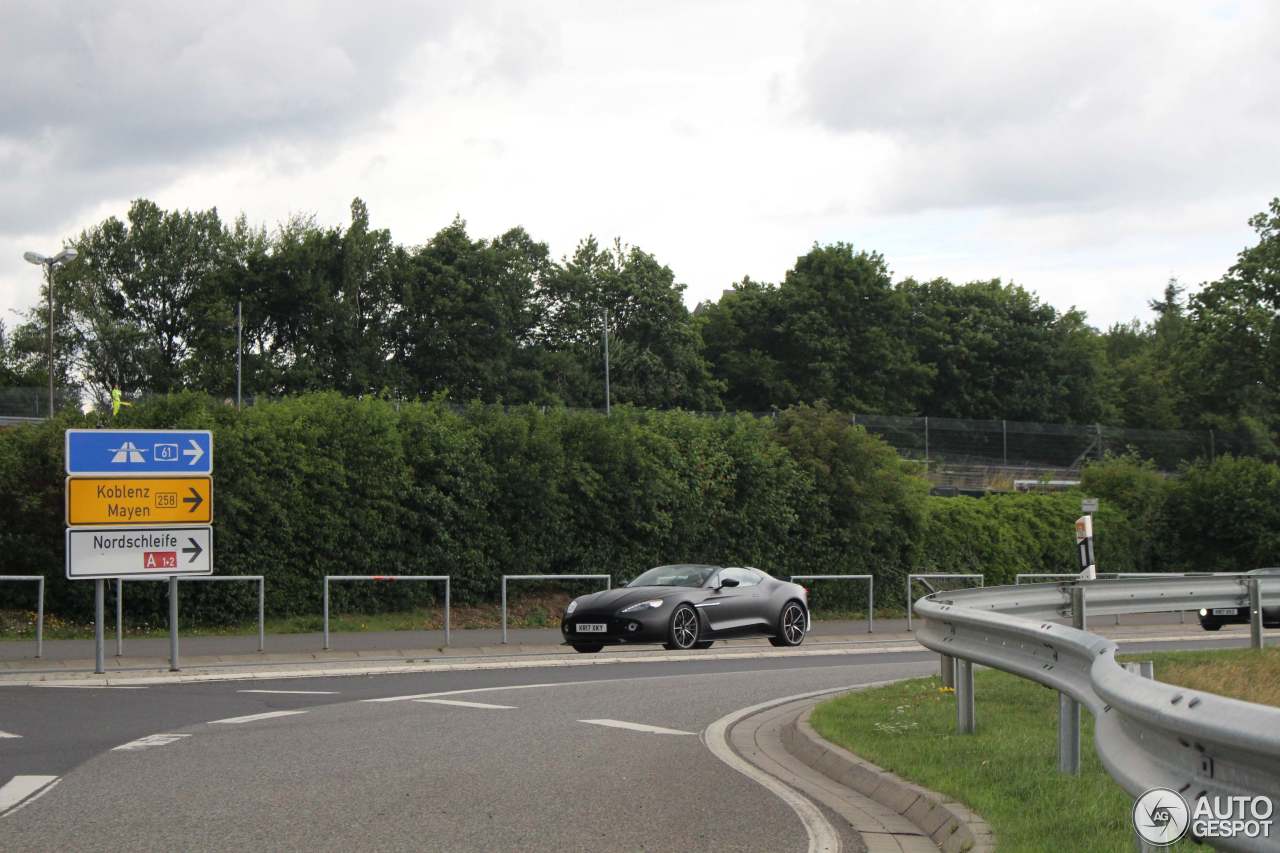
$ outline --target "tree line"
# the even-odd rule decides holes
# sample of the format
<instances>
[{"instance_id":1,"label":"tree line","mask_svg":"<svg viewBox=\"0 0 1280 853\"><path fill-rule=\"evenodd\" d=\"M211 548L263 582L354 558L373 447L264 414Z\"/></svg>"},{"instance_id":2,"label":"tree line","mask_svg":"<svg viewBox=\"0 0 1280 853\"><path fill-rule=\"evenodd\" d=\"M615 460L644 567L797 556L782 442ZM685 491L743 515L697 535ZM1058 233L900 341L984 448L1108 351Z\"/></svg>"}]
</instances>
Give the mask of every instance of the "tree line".
<instances>
[{"instance_id":1,"label":"tree line","mask_svg":"<svg viewBox=\"0 0 1280 853\"><path fill-rule=\"evenodd\" d=\"M1096 329L1076 306L1060 311L1017 283L895 280L883 255L844 243L813 246L778 283L745 279L690 311L672 269L639 247L586 237L569 256L555 259L548 246L518 227L492 238L474 237L460 218L416 246L372 226L365 203L353 200L350 223L340 228L297 216L272 231L216 212L165 210L148 200L134 201L123 221L111 216L68 242L80 255L57 274L55 290L56 381L102 398L114 383L128 395L191 389L226 398L235 392L237 304L243 314L243 383L246 394L274 396L322 390L414 400L445 394L457 401L603 407L603 318L608 317L612 400L649 408L767 411L811 402L860 413L1103 424L1142 428L1244 430L1264 452L1275 453L1280 346L1280 197L1249 221L1258 237L1223 275L1191 294L1174 279L1150 302L1153 318ZM0 387L47 384L47 322L42 301L8 330L0 324Z\"/></svg>"}]
</instances>

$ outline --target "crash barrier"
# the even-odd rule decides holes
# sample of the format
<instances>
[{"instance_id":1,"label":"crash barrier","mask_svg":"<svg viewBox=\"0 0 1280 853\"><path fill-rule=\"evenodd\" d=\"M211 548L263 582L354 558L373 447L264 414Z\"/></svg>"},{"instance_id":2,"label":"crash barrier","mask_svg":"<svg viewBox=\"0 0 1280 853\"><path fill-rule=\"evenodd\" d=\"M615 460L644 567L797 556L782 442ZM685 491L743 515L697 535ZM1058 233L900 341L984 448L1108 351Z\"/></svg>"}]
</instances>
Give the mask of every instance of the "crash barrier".
<instances>
[{"instance_id":1,"label":"crash barrier","mask_svg":"<svg viewBox=\"0 0 1280 853\"><path fill-rule=\"evenodd\" d=\"M1087 618L1098 615L1223 607L1250 607L1255 647L1262 646L1262 605L1280 606L1280 576L1213 575L1084 581L956 590L932 593L915 602L914 608L921 621L914 638L943 657L944 670L954 664L958 731L966 734L975 730L973 664L982 664L1035 681L1060 692L1059 770L1079 773L1079 705L1086 707L1095 718L1095 747L1105 769L1132 796L1160 786L1180 793L1194 810L1198 801L1221 804L1228 797L1267 797L1273 808L1280 805L1280 709L1182 688L1131 674L1116 661L1117 643L1086 631ZM1272 838L1213 838L1214 847L1228 850L1280 850L1280 837L1272 829ZM1072 619L1074 628L1054 620Z\"/></svg>"},{"instance_id":2,"label":"crash barrier","mask_svg":"<svg viewBox=\"0 0 1280 853\"><path fill-rule=\"evenodd\" d=\"M948 579L977 580L977 587L984 587L984 576L980 574L950 573L913 573L907 575L906 584L907 631L911 631L913 627L911 602L912 598L912 587L914 582L921 580L931 593L937 592L927 581L937 579Z\"/></svg>"},{"instance_id":3,"label":"crash barrier","mask_svg":"<svg viewBox=\"0 0 1280 853\"><path fill-rule=\"evenodd\" d=\"M790 582L794 583L799 580L821 581L830 580L866 580L868 587L868 602L867 606L868 620L868 633L873 633L874 607L874 576L867 574L842 574L838 575L790 575Z\"/></svg>"},{"instance_id":4,"label":"crash barrier","mask_svg":"<svg viewBox=\"0 0 1280 853\"><path fill-rule=\"evenodd\" d=\"M177 576L176 581L183 583L195 581L204 582L251 582L258 584L258 652L265 651L265 587L264 576L231 576ZM115 583L115 603L116 657L123 656L123 583L127 578L116 578ZM129 577L128 581L167 581L169 577Z\"/></svg>"},{"instance_id":5,"label":"crash barrier","mask_svg":"<svg viewBox=\"0 0 1280 853\"><path fill-rule=\"evenodd\" d=\"M323 649L327 650L331 648L330 643L329 617L330 607L330 581L361 581L384 582L411 581L443 582L445 591L444 600L444 623L445 645L449 645L451 640L450 627L450 576L444 575L437 576L419 575L366 576L348 575L325 575L323 585Z\"/></svg>"},{"instance_id":6,"label":"crash barrier","mask_svg":"<svg viewBox=\"0 0 1280 853\"><path fill-rule=\"evenodd\" d=\"M0 575L0 581L11 582L37 582L37 609L36 632L36 658L41 658L43 650L44 595L45 587L45 578L41 576L15 575Z\"/></svg>"},{"instance_id":7,"label":"crash barrier","mask_svg":"<svg viewBox=\"0 0 1280 853\"><path fill-rule=\"evenodd\" d=\"M502 643L506 645L508 641L507 620L507 585L509 580L532 581L563 580L605 580L605 590L611 589L612 577L607 574L528 574L524 575L501 575L501 623Z\"/></svg>"}]
</instances>

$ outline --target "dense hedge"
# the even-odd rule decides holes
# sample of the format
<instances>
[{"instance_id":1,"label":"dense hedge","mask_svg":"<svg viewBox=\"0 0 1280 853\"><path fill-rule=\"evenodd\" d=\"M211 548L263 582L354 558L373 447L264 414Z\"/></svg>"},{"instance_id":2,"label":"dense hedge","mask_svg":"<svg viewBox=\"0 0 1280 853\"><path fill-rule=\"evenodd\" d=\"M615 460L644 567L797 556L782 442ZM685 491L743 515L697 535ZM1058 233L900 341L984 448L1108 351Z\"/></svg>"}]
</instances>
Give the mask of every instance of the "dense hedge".
<instances>
[{"instance_id":1,"label":"dense hedge","mask_svg":"<svg viewBox=\"0 0 1280 853\"><path fill-rule=\"evenodd\" d=\"M456 602L496 599L502 573L610 573L617 583L662 562L699 561L757 565L776 574L871 572L877 576L879 603L901 604L902 578L908 570L983 571L990 582L1011 581L1017 571L1073 571L1072 521L1079 513L1079 494L1005 495L980 498L926 498L927 483L886 444L823 408L796 408L771 419L615 409L611 418L590 412L391 402L318 393L236 411L193 394L159 398L122 412L112 426L206 428L215 432L215 572L267 575L267 609L278 616L319 612L322 574L450 574ZM1105 499L1097 519L1099 564L1108 571L1193 567L1254 567L1275 552L1280 521L1280 469L1253 460L1225 460L1196 468L1170 483L1132 461L1114 461L1090 470L1086 485ZM63 578L63 429L109 425L101 415L63 415L51 423L0 431L0 573L47 575L49 611L82 618L89 615L93 584ZM183 613L200 620L244 618L252 612L251 589L213 584L184 594ZM429 599L436 593L417 584L375 588L365 583L342 590L347 607L399 607ZM130 615L163 612L163 584L133 584L128 595ZM0 601L16 601L17 590L0 588Z\"/></svg>"}]
</instances>

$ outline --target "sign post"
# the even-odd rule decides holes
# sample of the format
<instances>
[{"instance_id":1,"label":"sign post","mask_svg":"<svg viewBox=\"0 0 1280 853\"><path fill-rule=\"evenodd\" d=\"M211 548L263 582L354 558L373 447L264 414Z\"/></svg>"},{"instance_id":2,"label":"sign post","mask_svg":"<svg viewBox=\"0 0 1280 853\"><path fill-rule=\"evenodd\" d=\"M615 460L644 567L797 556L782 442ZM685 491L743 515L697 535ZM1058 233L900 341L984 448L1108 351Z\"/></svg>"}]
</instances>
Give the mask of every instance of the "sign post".
<instances>
[{"instance_id":1,"label":"sign post","mask_svg":"<svg viewBox=\"0 0 1280 853\"><path fill-rule=\"evenodd\" d=\"M1076 520L1075 525L1075 534L1081 571L1080 578L1084 580L1096 580L1096 564L1094 554L1092 519L1088 514Z\"/></svg>"},{"instance_id":2,"label":"sign post","mask_svg":"<svg viewBox=\"0 0 1280 853\"><path fill-rule=\"evenodd\" d=\"M66 430L65 562L67 578L95 580L95 672L104 673L103 630L104 580L143 576L162 577L169 579L170 671L179 671L178 632L178 576L212 574L212 433L206 430Z\"/></svg>"}]
</instances>

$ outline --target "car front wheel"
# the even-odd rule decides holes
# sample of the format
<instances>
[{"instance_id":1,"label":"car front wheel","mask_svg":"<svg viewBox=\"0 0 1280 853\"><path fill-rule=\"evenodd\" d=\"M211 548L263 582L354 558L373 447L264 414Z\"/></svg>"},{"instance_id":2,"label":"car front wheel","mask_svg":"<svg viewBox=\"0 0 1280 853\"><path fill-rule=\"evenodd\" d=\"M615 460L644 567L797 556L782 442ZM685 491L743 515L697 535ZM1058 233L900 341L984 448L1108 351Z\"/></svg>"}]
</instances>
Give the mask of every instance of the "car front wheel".
<instances>
[{"instance_id":1,"label":"car front wheel","mask_svg":"<svg viewBox=\"0 0 1280 853\"><path fill-rule=\"evenodd\" d=\"M579 653L595 653L600 652L603 648L603 644L576 644L572 647Z\"/></svg>"},{"instance_id":2,"label":"car front wheel","mask_svg":"<svg viewBox=\"0 0 1280 853\"><path fill-rule=\"evenodd\" d=\"M693 608L686 604L678 607L673 614L670 622L668 642L664 643L664 647L669 650L687 650L697 647L699 628L697 614Z\"/></svg>"},{"instance_id":3,"label":"car front wheel","mask_svg":"<svg viewBox=\"0 0 1280 853\"><path fill-rule=\"evenodd\" d=\"M806 625L806 615L803 607L797 601L789 601L783 608L779 616L776 635L768 639L772 645L780 647L791 647L798 646L803 642Z\"/></svg>"}]
</instances>

